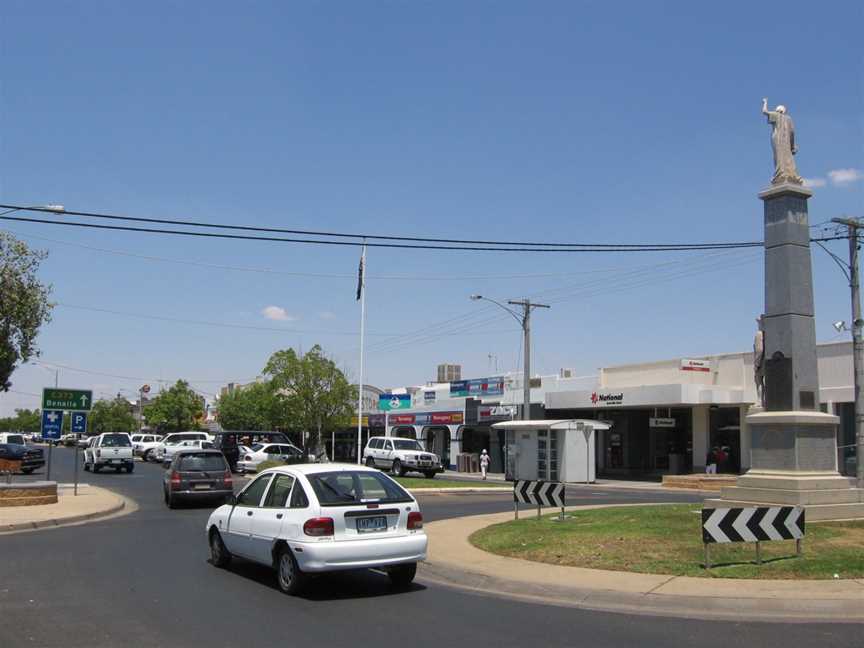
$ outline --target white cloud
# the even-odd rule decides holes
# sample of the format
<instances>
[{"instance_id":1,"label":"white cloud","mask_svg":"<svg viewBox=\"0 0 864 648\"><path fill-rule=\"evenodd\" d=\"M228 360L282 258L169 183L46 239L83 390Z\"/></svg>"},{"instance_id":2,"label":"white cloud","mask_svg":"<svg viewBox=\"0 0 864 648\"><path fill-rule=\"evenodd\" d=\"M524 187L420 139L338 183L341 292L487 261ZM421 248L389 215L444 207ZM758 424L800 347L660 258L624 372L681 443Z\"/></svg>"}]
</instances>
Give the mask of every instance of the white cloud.
<instances>
[{"instance_id":1,"label":"white cloud","mask_svg":"<svg viewBox=\"0 0 864 648\"><path fill-rule=\"evenodd\" d=\"M828 182L823 178L802 178L805 186L814 188L819 187L824 187Z\"/></svg>"},{"instance_id":2,"label":"white cloud","mask_svg":"<svg viewBox=\"0 0 864 648\"><path fill-rule=\"evenodd\" d=\"M273 305L271 305L264 308L261 312L267 319L281 321L295 321L297 318L288 314L284 308Z\"/></svg>"},{"instance_id":3,"label":"white cloud","mask_svg":"<svg viewBox=\"0 0 864 648\"><path fill-rule=\"evenodd\" d=\"M319 313L319 315L320 319L325 320L331 320L336 318L336 317L335 313L328 311L324 311Z\"/></svg>"},{"instance_id":4,"label":"white cloud","mask_svg":"<svg viewBox=\"0 0 864 648\"><path fill-rule=\"evenodd\" d=\"M832 183L836 186L843 186L857 181L864 180L864 173L858 169L850 168L843 169L829 170L828 175Z\"/></svg>"}]
</instances>

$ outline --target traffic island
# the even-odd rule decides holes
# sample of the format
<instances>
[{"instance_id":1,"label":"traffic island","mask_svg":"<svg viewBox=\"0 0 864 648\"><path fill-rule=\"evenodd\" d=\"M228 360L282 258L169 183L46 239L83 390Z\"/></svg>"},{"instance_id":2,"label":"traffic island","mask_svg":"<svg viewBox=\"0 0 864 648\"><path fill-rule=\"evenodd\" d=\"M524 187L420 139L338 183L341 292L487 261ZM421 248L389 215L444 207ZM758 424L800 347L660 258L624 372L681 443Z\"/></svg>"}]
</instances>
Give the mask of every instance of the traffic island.
<instances>
[{"instance_id":1,"label":"traffic island","mask_svg":"<svg viewBox=\"0 0 864 648\"><path fill-rule=\"evenodd\" d=\"M429 558L421 567L419 577L427 583L467 590L493 596L584 609L688 618L796 622L864 622L864 578L853 578L849 569L844 569L845 578L819 580L805 576L798 579L721 577L723 567L694 576L599 569L541 562L490 553L473 545L468 538L493 525L504 525L514 520L511 512L449 519L426 524L426 532L430 539ZM577 517L586 512L617 509L633 509L633 505L604 505L568 508L566 514ZM546 529L551 526L550 515L535 523L535 541L547 536ZM690 512L694 520L691 528L697 547L701 547L700 516ZM816 532L808 525L804 549L806 559ZM656 516L672 504L642 506ZM626 533L608 535L607 543L613 548L619 537L627 539ZM631 546L630 552L640 554L641 548ZM656 554L652 559L655 564L663 561ZM841 545L851 540L831 540ZM739 566L756 568L742 561Z\"/></svg>"},{"instance_id":2,"label":"traffic island","mask_svg":"<svg viewBox=\"0 0 864 648\"><path fill-rule=\"evenodd\" d=\"M77 496L61 487L59 497L54 483L55 503L28 505L18 505L0 509L0 533L25 531L49 528L98 520L120 514L128 514L137 509L136 503L108 490L92 486L80 488ZM26 486L17 483L15 487Z\"/></svg>"},{"instance_id":3,"label":"traffic island","mask_svg":"<svg viewBox=\"0 0 864 648\"><path fill-rule=\"evenodd\" d=\"M57 483L52 481L37 481L39 482L0 483L0 507L36 506L54 504L58 502Z\"/></svg>"}]
</instances>

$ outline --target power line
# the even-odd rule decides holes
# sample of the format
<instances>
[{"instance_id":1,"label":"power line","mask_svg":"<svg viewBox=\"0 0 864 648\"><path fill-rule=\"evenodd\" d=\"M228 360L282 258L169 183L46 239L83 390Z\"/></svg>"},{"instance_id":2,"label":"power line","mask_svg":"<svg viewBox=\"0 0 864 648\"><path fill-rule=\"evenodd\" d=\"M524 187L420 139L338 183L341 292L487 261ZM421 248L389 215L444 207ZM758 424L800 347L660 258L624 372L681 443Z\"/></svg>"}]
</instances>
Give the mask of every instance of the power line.
<instances>
[{"instance_id":1,"label":"power line","mask_svg":"<svg viewBox=\"0 0 864 648\"><path fill-rule=\"evenodd\" d=\"M517 251L529 251L524 248L594 248L619 250L620 249L653 249L664 250L681 247L688 249L715 249L714 246L733 247L746 247L762 244L758 242L728 243L669 244L568 243L548 242L500 241L383 235L360 233L356 234L330 231L307 230L222 224L199 221L134 217L105 213L63 210L62 214L92 218L98 218L116 221L187 226L216 229L288 234L334 238L359 239L355 241L341 243L351 245L363 245L365 240L401 241L406 242L445 244L495 246L521 246ZM57 208L0 204L0 208L4 208L13 211L27 211L57 214ZM406 247L397 245L367 244L371 246L382 247ZM323 240L307 240L292 242L325 243ZM453 249L446 246L436 245L435 249ZM58 223L54 221L35 221L39 222ZM340 242L332 241L326 243L338 244ZM151 231L145 228L139 228L143 231ZM259 237L264 241L270 238ZM454 249L469 249L460 247Z\"/></svg>"}]
</instances>

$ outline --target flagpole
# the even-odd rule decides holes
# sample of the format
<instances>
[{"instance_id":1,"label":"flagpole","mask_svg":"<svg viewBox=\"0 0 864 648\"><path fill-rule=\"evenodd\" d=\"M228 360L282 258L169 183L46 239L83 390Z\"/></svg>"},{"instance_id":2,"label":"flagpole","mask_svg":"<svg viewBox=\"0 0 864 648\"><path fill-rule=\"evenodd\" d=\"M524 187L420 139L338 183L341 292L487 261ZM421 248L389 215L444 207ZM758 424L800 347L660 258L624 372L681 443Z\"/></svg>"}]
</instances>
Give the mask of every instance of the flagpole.
<instances>
[{"instance_id":1,"label":"flagpole","mask_svg":"<svg viewBox=\"0 0 864 648\"><path fill-rule=\"evenodd\" d=\"M360 344L359 386L358 395L357 450L357 463L362 464L362 433L363 403L364 359L365 321L365 303L366 299L365 280L365 270L366 246L364 245L361 258L358 283L358 290L361 303Z\"/></svg>"}]
</instances>

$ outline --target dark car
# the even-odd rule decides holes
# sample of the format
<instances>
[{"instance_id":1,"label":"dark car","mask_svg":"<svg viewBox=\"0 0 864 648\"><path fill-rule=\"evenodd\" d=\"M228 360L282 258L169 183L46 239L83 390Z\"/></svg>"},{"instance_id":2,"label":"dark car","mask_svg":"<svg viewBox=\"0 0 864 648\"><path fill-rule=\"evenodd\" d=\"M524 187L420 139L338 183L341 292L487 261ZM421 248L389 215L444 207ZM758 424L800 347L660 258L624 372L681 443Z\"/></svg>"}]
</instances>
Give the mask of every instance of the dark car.
<instances>
[{"instance_id":1,"label":"dark car","mask_svg":"<svg viewBox=\"0 0 864 648\"><path fill-rule=\"evenodd\" d=\"M231 471L236 471L237 464L240 455L238 444L242 443L249 446L255 443L280 443L291 444L288 438L283 432L243 431L223 431L213 434L213 446L222 452L229 464Z\"/></svg>"},{"instance_id":2,"label":"dark car","mask_svg":"<svg viewBox=\"0 0 864 648\"><path fill-rule=\"evenodd\" d=\"M178 451L173 457L163 476L163 487L164 501L169 508L173 508L180 502L197 502L222 503L233 494L233 481L228 463L221 451L214 449L192 449Z\"/></svg>"},{"instance_id":3,"label":"dark car","mask_svg":"<svg viewBox=\"0 0 864 648\"><path fill-rule=\"evenodd\" d=\"M5 444L0 444L0 459L15 462L20 462L20 470L25 474L30 474L35 470L45 465L43 449L30 447L23 445L7 443Z\"/></svg>"}]
</instances>

